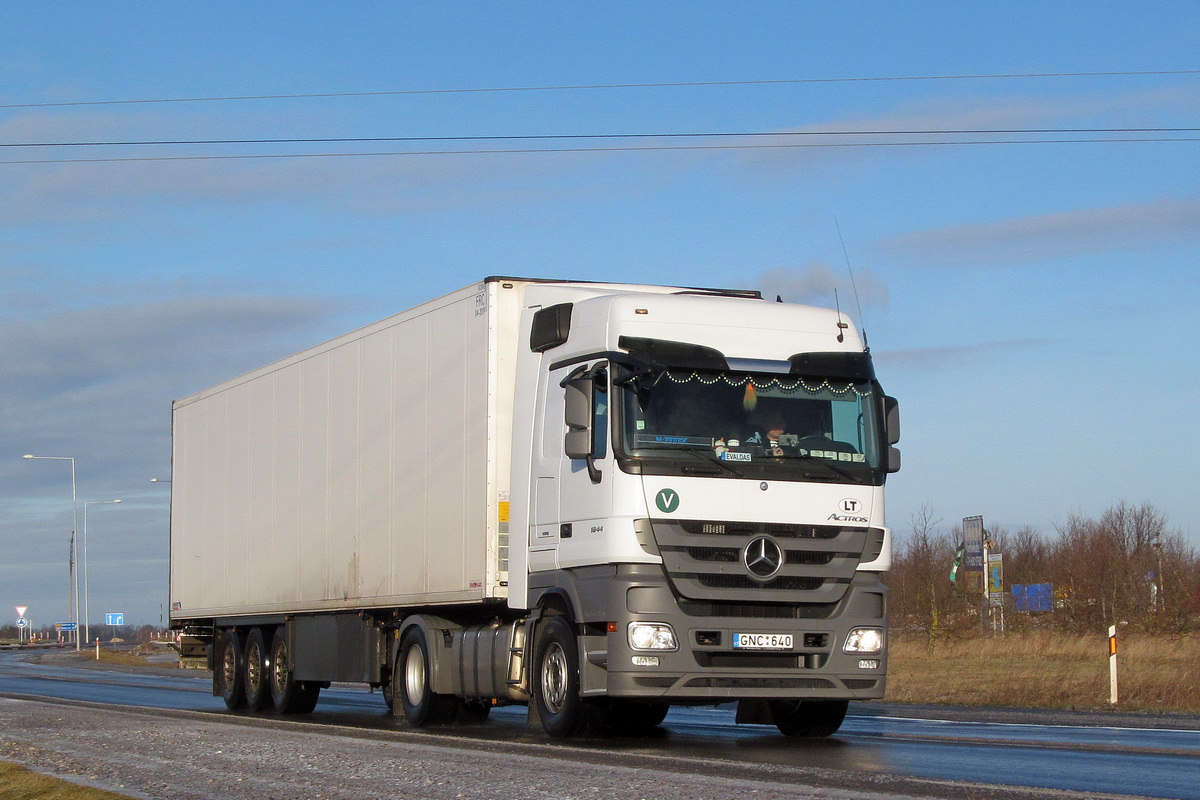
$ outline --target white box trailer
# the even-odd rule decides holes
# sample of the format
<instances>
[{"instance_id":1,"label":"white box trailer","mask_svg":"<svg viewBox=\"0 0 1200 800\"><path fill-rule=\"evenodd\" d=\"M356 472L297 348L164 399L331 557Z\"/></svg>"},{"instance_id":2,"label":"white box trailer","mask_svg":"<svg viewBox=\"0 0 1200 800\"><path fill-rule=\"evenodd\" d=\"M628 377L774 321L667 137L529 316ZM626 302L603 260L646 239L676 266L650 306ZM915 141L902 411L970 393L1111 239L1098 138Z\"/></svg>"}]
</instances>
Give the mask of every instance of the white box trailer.
<instances>
[{"instance_id":1,"label":"white box trailer","mask_svg":"<svg viewBox=\"0 0 1200 800\"><path fill-rule=\"evenodd\" d=\"M170 597L172 625L182 631L185 656L203 657L214 670L214 690L230 707L305 712L331 681L359 681L383 688L386 700L414 726L483 717L496 704L523 703L552 737L591 731L634 732L659 723L671 704L739 701L739 722L773 722L790 735L824 735L837 730L849 699L882 697L886 670L886 591L878 577L889 566L890 534L883 524L883 482L898 466L896 404L882 394L862 344L840 312L764 301L755 292L491 278L174 403ZM784 427L769 432L768 412Z\"/></svg>"},{"instance_id":2,"label":"white box trailer","mask_svg":"<svg viewBox=\"0 0 1200 800\"><path fill-rule=\"evenodd\" d=\"M450 295L177 402L174 409L171 580L172 616L212 616L354 610L390 605L461 603L505 596L507 542L501 544L500 493L507 491L513 386L512 353L517 338L515 304L505 312L486 300L487 286L477 286Z\"/></svg>"}]
</instances>

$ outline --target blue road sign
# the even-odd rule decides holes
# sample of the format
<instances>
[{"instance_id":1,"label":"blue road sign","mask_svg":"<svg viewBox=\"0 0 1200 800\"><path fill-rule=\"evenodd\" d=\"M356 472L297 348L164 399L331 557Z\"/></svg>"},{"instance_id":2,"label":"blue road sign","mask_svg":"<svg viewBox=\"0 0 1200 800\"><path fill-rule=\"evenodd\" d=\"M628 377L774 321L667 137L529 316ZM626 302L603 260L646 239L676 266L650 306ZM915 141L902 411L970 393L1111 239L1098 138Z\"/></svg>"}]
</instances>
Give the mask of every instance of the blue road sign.
<instances>
[{"instance_id":1,"label":"blue road sign","mask_svg":"<svg viewBox=\"0 0 1200 800\"><path fill-rule=\"evenodd\" d=\"M62 632L75 632L77 629L77 622L63 622L57 624L58 630Z\"/></svg>"},{"instance_id":2,"label":"blue road sign","mask_svg":"<svg viewBox=\"0 0 1200 800\"><path fill-rule=\"evenodd\" d=\"M111 626L121 626L124 624L123 619L123 613L106 613L106 625Z\"/></svg>"}]
</instances>

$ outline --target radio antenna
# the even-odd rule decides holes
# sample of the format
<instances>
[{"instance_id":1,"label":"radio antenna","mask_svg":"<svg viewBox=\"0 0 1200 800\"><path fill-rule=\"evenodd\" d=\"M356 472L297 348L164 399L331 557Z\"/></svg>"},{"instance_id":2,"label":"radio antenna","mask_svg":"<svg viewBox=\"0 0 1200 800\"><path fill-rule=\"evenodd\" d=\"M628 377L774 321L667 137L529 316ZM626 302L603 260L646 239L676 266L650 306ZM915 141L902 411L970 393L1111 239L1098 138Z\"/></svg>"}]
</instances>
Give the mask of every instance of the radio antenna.
<instances>
[{"instance_id":1,"label":"radio antenna","mask_svg":"<svg viewBox=\"0 0 1200 800\"><path fill-rule=\"evenodd\" d=\"M865 327L865 318L863 314L859 295L850 261L838 219L835 214L834 219L846 266L851 282L856 302L862 335L863 339L864 351L869 351L869 347Z\"/></svg>"}]
</instances>

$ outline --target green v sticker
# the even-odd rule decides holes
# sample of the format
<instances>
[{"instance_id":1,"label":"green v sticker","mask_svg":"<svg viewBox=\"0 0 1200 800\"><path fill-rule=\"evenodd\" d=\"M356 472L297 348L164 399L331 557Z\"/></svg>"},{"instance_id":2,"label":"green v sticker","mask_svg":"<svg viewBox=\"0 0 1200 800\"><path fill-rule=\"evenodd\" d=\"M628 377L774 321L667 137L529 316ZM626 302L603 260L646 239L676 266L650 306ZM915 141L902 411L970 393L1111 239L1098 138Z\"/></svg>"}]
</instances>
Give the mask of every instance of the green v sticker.
<instances>
[{"instance_id":1,"label":"green v sticker","mask_svg":"<svg viewBox=\"0 0 1200 800\"><path fill-rule=\"evenodd\" d=\"M658 509L664 513L672 513L678 509L680 501L679 495L673 489L664 489L659 491L656 497L656 505Z\"/></svg>"}]
</instances>

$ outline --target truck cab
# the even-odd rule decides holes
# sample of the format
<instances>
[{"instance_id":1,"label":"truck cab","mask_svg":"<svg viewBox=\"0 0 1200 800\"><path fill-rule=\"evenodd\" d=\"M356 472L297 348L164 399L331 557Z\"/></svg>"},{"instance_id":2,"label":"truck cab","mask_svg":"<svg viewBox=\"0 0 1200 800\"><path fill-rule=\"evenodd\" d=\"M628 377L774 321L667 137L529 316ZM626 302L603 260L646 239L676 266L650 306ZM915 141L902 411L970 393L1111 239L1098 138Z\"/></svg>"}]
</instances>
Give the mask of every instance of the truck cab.
<instances>
[{"instance_id":1,"label":"truck cab","mask_svg":"<svg viewBox=\"0 0 1200 800\"><path fill-rule=\"evenodd\" d=\"M514 405L511 533L527 537L527 548L512 550L508 605L565 619L555 634L566 641L535 647L531 665L532 697L543 720L563 715L562 705L542 701L552 684L584 699L577 721L556 720L562 730L586 723L587 698L628 713L675 704L739 701L739 717L746 722L776 722L782 729L827 732L839 725L848 700L883 697L886 671L886 589L879 577L890 565L890 532L884 525L884 479L899 467L897 404L883 393L859 338L837 311L764 301L753 292L624 292L597 287L594 295L561 300L559 287L534 287L526 290L518 374ZM560 666L547 661L546 649L571 653Z\"/></svg>"}]
</instances>

